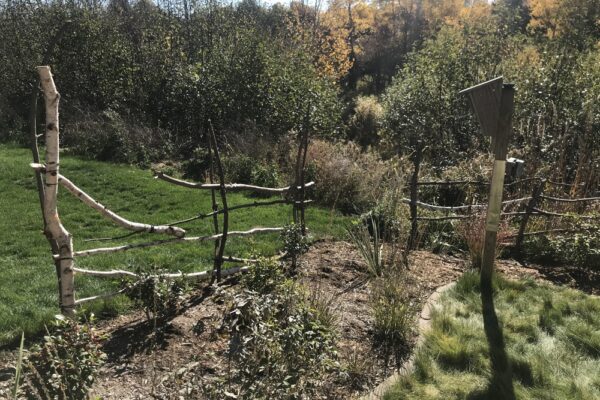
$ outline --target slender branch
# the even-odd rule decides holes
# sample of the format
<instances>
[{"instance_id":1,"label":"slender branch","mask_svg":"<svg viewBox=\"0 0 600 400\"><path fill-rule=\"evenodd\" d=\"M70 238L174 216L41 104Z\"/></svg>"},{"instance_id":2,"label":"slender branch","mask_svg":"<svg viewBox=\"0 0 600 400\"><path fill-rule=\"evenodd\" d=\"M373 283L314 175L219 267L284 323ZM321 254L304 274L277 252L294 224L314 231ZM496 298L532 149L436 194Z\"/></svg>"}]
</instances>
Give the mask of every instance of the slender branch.
<instances>
[{"instance_id":1,"label":"slender branch","mask_svg":"<svg viewBox=\"0 0 600 400\"><path fill-rule=\"evenodd\" d=\"M576 199L562 198L548 196L542 195L541 198L548 200L559 202L563 202L574 203L578 202L595 201L600 201L600 197L580 198Z\"/></svg>"},{"instance_id":2,"label":"slender branch","mask_svg":"<svg viewBox=\"0 0 600 400\"><path fill-rule=\"evenodd\" d=\"M561 228L559 229L554 229L539 231L526 232L521 235L526 236L533 236L546 234L559 233L573 233L590 231L594 231L594 228ZM506 237L511 238L517 237L517 234L512 234Z\"/></svg>"},{"instance_id":3,"label":"slender branch","mask_svg":"<svg viewBox=\"0 0 600 400\"><path fill-rule=\"evenodd\" d=\"M456 216L436 217L419 217L415 218L418 220L427 221L437 221L450 220L454 220L467 219L472 217L468 215L462 216L454 215Z\"/></svg>"},{"instance_id":4,"label":"slender branch","mask_svg":"<svg viewBox=\"0 0 600 400\"><path fill-rule=\"evenodd\" d=\"M272 194L280 194L288 192L290 190L290 186L281 188L273 188L257 186L253 185L232 183L233 184L225 184L225 189L232 191L241 191L246 190L263 193ZM206 184L190 182L182 180L166 175L162 172L158 172L155 178L184 187L195 189L220 189L220 184ZM314 185L314 182L310 182L305 185L306 188Z\"/></svg>"},{"instance_id":5,"label":"slender branch","mask_svg":"<svg viewBox=\"0 0 600 400\"><path fill-rule=\"evenodd\" d=\"M101 254L120 252L136 249L157 246L165 244L171 244L183 242L189 242L219 240L223 234L215 234L215 235L196 237L192 237L174 238L141 243L137 243L124 245L113 247L99 248L75 252L73 255L76 257L82 257ZM281 232L284 229L280 227L269 227L267 228L254 228L247 231L234 231L228 232L228 236L246 236L255 234Z\"/></svg>"},{"instance_id":6,"label":"slender branch","mask_svg":"<svg viewBox=\"0 0 600 400\"><path fill-rule=\"evenodd\" d=\"M131 232L126 234L118 236L113 237L99 238L85 239L84 242L88 242L105 241L112 241L121 239L133 236L142 232Z\"/></svg>"},{"instance_id":7,"label":"slender branch","mask_svg":"<svg viewBox=\"0 0 600 400\"><path fill-rule=\"evenodd\" d=\"M91 270L74 267L71 269L75 272L95 276L109 277L116 276L123 276L123 275L127 276L138 277L139 275L135 273L129 271L121 270L109 270L107 271Z\"/></svg>"},{"instance_id":8,"label":"slender branch","mask_svg":"<svg viewBox=\"0 0 600 400\"><path fill-rule=\"evenodd\" d=\"M473 209L484 208L488 206L485 204L479 204L456 206L442 206L416 201L416 205L423 208L431 210L446 211L453 211ZM512 200L507 200L502 202L503 205L518 203L529 200L530 197L521 198ZM411 200L406 198L402 198L401 202L405 204L411 204Z\"/></svg>"},{"instance_id":9,"label":"slender branch","mask_svg":"<svg viewBox=\"0 0 600 400\"><path fill-rule=\"evenodd\" d=\"M293 204L295 201L284 199L280 199L276 200L268 201L263 202L255 201L251 203L247 203L235 206L232 206L227 209L230 211L246 208L264 206L279 204ZM178 225L200 219L211 217L215 215L221 214L225 211L219 210L204 214L200 214L196 216L185 219L167 224L168 225ZM303 202L296 202L297 204L301 203L306 204L312 203L314 200L306 200Z\"/></svg>"},{"instance_id":10,"label":"slender branch","mask_svg":"<svg viewBox=\"0 0 600 400\"><path fill-rule=\"evenodd\" d=\"M85 298L82 298L75 301L75 305L79 305L83 303L100 299L108 298L116 296L123 293L126 289L124 288L116 292L98 295Z\"/></svg>"},{"instance_id":11,"label":"slender branch","mask_svg":"<svg viewBox=\"0 0 600 400\"><path fill-rule=\"evenodd\" d=\"M154 275L152 277L179 278L187 279L191 278L199 280L204 280L209 278L213 275L213 271L203 271L201 272L191 273L187 274L183 273L170 274ZM74 303L77 305L91 301L100 299L113 297L123 293L126 289L125 288L116 292L105 294L79 299ZM243 266L241 267L236 267L225 269L222 273L222 277L228 276L239 273L244 273L248 271L252 266Z\"/></svg>"},{"instance_id":12,"label":"slender branch","mask_svg":"<svg viewBox=\"0 0 600 400\"><path fill-rule=\"evenodd\" d=\"M162 233L172 235L180 238L185 235L185 230L171 225L153 225L129 221L110 210L87 194L68 179L62 175L58 175L58 182L71 193L85 204L96 210L101 214L114 222L123 228L131 230L135 232ZM41 164L32 163L31 167L37 170L40 169L45 169Z\"/></svg>"},{"instance_id":13,"label":"slender branch","mask_svg":"<svg viewBox=\"0 0 600 400\"><path fill-rule=\"evenodd\" d=\"M538 214L539 215L551 217L568 217L572 218L589 219L599 219L600 215L594 216L566 214L562 213L556 213L543 210L537 208L533 208L533 210L537 212Z\"/></svg>"}]
</instances>

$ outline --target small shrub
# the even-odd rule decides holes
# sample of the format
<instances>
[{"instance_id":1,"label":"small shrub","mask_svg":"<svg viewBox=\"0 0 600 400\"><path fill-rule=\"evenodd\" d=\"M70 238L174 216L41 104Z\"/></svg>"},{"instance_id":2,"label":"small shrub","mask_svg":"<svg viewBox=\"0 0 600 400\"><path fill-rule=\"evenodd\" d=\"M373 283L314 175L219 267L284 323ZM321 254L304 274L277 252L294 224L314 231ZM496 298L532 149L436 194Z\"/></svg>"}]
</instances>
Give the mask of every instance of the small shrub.
<instances>
[{"instance_id":1,"label":"small shrub","mask_svg":"<svg viewBox=\"0 0 600 400\"><path fill-rule=\"evenodd\" d=\"M222 156L222 164L226 181L231 183L252 184L252 180L253 176L252 173L258 163L258 161L244 154L239 153L239 154L228 155Z\"/></svg>"},{"instance_id":2,"label":"small shrub","mask_svg":"<svg viewBox=\"0 0 600 400\"><path fill-rule=\"evenodd\" d=\"M249 269L248 273L242 276L241 281L242 286L251 291L261 294L267 294L272 292L281 285L285 279L281 266L277 263L271 260L263 258L259 258L258 262L253 267Z\"/></svg>"},{"instance_id":3,"label":"small shrub","mask_svg":"<svg viewBox=\"0 0 600 400\"><path fill-rule=\"evenodd\" d=\"M208 149L203 147L197 147L186 160L182 162L182 169L185 177L192 178L198 180L203 179L210 166L210 160L209 156Z\"/></svg>"},{"instance_id":4,"label":"small shrub","mask_svg":"<svg viewBox=\"0 0 600 400\"><path fill-rule=\"evenodd\" d=\"M125 294L138 307L144 310L148 321L161 320L177 310L183 295L186 289L186 282L182 279L172 279L159 274L144 272L138 272L141 277L135 281L131 280L125 280L121 283Z\"/></svg>"},{"instance_id":5,"label":"small shrub","mask_svg":"<svg viewBox=\"0 0 600 400\"><path fill-rule=\"evenodd\" d=\"M235 370L226 384L206 385L205 394L211 398L225 398L232 395L239 399L273 398L292 399L310 398L315 394L324 375L335 366L334 332L330 324L331 320L330 313L314 303L314 299L307 295L306 290L291 281L284 278L282 271L271 263L259 266L258 272L251 271L242 281L243 291L234 296L224 321L231 333L230 354Z\"/></svg>"},{"instance_id":6,"label":"small shrub","mask_svg":"<svg viewBox=\"0 0 600 400\"><path fill-rule=\"evenodd\" d=\"M103 364L105 356L100 348L99 339L91 325L92 321L82 324L62 316L57 316L42 345L33 347L25 361L25 374L26 380L25 390L28 397L33 398L68 400L88 399L88 389L93 385L98 368Z\"/></svg>"},{"instance_id":7,"label":"small shrub","mask_svg":"<svg viewBox=\"0 0 600 400\"><path fill-rule=\"evenodd\" d=\"M259 163L254 166L251 173L251 178L252 184L259 186L270 187L278 187L280 180L279 172L277 167L275 164L263 163Z\"/></svg>"},{"instance_id":8,"label":"small shrub","mask_svg":"<svg viewBox=\"0 0 600 400\"><path fill-rule=\"evenodd\" d=\"M308 251L309 245L309 238L302 234L302 226L294 223L285 225L281 235L281 239L283 242L283 250L288 258L292 259L292 267L295 269L298 257Z\"/></svg>"},{"instance_id":9,"label":"small shrub","mask_svg":"<svg viewBox=\"0 0 600 400\"><path fill-rule=\"evenodd\" d=\"M523 248L525 255L528 259L533 261L551 265L560 264L570 264L576 267L596 270L600 270L600 230L596 229L590 229L589 231L567 235L558 235L554 237L540 236L529 238L525 241Z\"/></svg>"},{"instance_id":10,"label":"small shrub","mask_svg":"<svg viewBox=\"0 0 600 400\"><path fill-rule=\"evenodd\" d=\"M368 272L372 277L378 277L382 275L384 271L384 264L382 255L383 251L383 246L379 236L379 228L377 222L372 218L370 218L370 225L372 228L372 235L369 231L368 226L360 222L354 226L347 227L347 232L350 239L358 250L360 255L367 264Z\"/></svg>"}]
</instances>

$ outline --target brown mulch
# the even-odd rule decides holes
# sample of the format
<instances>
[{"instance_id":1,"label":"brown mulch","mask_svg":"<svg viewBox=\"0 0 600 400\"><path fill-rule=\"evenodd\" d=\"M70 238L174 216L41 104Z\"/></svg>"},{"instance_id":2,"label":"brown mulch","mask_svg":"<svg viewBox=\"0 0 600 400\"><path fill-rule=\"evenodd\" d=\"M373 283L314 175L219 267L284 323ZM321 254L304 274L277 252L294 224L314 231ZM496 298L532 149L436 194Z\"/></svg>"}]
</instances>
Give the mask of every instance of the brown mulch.
<instances>
[{"instance_id":1,"label":"brown mulch","mask_svg":"<svg viewBox=\"0 0 600 400\"><path fill-rule=\"evenodd\" d=\"M199 387L226 375L230 369L228 354L229 336L221 327L226 307L225 298L236 291L235 277L221 285L216 291L208 288L200 289L186 301L179 313L171 319L161 334L157 335L153 326L145 321L145 316L139 312L99 322L98 330L107 337L103 349L108 355L108 361L101 370L93 393L103 399L186 399L201 398ZM314 244L301 261L298 278L314 292L331 301L338 314L338 349L341 364L353 366L361 373L328 379L323 385L323 398L346 399L365 393L393 372L393 367L374 344L372 327L373 323L369 301L371 288L366 272L366 267L353 246L346 242L322 241ZM415 310L420 310L424 301L439 287L456 280L467 269L464 259L446 255L438 255L425 251L416 251L411 254L407 280L410 286L410 296L415 305ZM577 287L580 283L569 269L550 269L532 265L525 267L514 261L501 260L496 263L497 269L510 278L530 277L534 279L568 284ZM2 379L3 368L10 369L11 353L0 353L0 398L12 381ZM587 291L597 294L598 286L591 283Z\"/></svg>"}]
</instances>

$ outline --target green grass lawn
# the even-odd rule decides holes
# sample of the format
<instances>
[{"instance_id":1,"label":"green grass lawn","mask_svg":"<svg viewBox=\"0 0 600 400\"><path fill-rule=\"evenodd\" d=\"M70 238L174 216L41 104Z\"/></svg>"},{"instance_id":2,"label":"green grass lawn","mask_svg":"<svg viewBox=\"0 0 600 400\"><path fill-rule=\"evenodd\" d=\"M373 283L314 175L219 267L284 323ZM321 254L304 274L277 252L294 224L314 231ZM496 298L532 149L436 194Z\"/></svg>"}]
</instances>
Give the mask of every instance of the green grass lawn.
<instances>
[{"instance_id":1,"label":"green grass lawn","mask_svg":"<svg viewBox=\"0 0 600 400\"><path fill-rule=\"evenodd\" d=\"M42 233L41 216L33 172L29 166L31 155L29 150L0 144L0 164L3 170L0 179L0 346L12 342L24 331L27 336L41 331L44 322L57 313L57 281L48 243ZM66 156L61 158L61 173L89 194L112 210L131 220L153 224L166 223L211 210L210 192L182 188L153 178L151 172L130 166L90 161ZM154 266L176 272L202 271L212 266L213 242L187 243L135 250L123 253L81 258L76 261L79 267L97 269L126 268ZM73 234L75 250L118 245L124 241L86 243L86 239L114 236L127 233L86 206L63 189L59 189L59 210L63 224ZM230 215L230 230L244 230L256 226L280 226L291 221L291 207L284 205L235 210ZM272 255L282 246L277 234L270 234L249 238L229 238L226 255L247 256L253 253ZM307 210L307 224L315 238L342 235L344 229L343 218L332 211L312 207ZM101 278L76 276L77 298L112 291L118 284ZM89 305L95 312L112 313L126 310L129 304L121 297ZM206 219L182 225L190 236L211 234L212 220ZM228 195L229 205L242 204L250 199L244 194L232 193ZM125 241L146 241L166 237L161 235L139 234Z\"/></svg>"},{"instance_id":2,"label":"green grass lawn","mask_svg":"<svg viewBox=\"0 0 600 400\"><path fill-rule=\"evenodd\" d=\"M431 330L426 336L425 342L416 355L414 373L402 378L385 396L385 400L406 399L549 399L600 399L600 298L587 295L579 291L526 281L512 281L496 278L493 301L497 315L497 325L492 318L486 320L486 335L482 315L482 300L477 275L468 272L440 301L441 307L434 313ZM497 340L487 338L495 335Z\"/></svg>"}]
</instances>

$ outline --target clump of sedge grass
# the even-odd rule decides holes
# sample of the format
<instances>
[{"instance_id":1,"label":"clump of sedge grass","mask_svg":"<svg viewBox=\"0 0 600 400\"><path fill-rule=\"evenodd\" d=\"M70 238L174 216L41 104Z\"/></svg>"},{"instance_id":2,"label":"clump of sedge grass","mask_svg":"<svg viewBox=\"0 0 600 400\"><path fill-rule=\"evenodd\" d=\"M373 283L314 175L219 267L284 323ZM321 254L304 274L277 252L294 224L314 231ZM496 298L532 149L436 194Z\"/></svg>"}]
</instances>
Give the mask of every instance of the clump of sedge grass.
<instances>
[{"instance_id":1,"label":"clump of sedge grass","mask_svg":"<svg viewBox=\"0 0 600 400\"><path fill-rule=\"evenodd\" d=\"M378 277L382 276L384 270L383 253L383 245L380 239L378 223L374 218L370 217L370 223L373 228L371 233L368 228L368 226L362 223L347 228L347 232L349 237L358 250L367 265L369 274L373 277Z\"/></svg>"}]
</instances>

